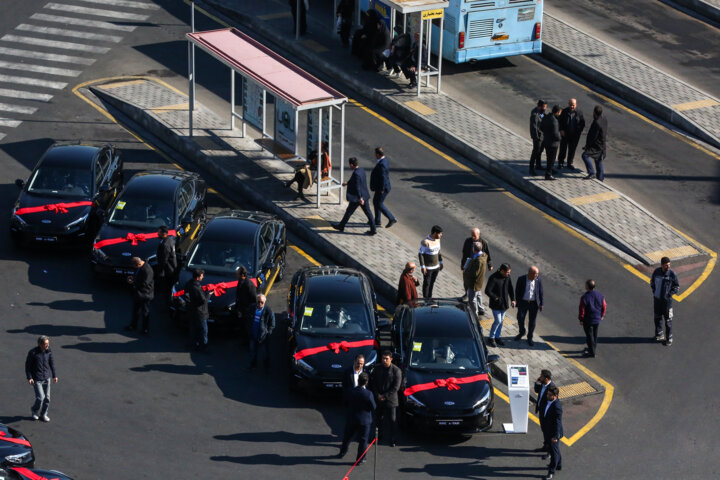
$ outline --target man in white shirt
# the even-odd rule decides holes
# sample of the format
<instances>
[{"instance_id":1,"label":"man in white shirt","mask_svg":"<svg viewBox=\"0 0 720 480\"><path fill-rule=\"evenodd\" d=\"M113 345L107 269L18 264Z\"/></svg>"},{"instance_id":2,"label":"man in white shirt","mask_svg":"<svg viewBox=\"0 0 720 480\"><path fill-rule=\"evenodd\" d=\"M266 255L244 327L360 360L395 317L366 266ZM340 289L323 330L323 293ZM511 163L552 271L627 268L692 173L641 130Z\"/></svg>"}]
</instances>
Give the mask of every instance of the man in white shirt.
<instances>
[{"instance_id":1,"label":"man in white shirt","mask_svg":"<svg viewBox=\"0 0 720 480\"><path fill-rule=\"evenodd\" d=\"M365 359L364 355L360 354L355 357L353 366L346 370L343 376L343 394L346 395L354 388L358 385L358 378L364 371Z\"/></svg>"}]
</instances>

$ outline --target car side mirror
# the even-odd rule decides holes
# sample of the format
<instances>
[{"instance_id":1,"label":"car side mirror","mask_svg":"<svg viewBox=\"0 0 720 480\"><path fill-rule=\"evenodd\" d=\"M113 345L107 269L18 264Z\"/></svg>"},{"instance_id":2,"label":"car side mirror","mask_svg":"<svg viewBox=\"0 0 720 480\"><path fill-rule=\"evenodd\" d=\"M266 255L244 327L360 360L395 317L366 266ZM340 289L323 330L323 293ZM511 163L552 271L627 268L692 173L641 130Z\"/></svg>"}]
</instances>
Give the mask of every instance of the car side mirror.
<instances>
[{"instance_id":1,"label":"car side mirror","mask_svg":"<svg viewBox=\"0 0 720 480\"><path fill-rule=\"evenodd\" d=\"M377 329L380 330L386 330L390 329L391 325L390 321L387 319L379 319L377 322Z\"/></svg>"},{"instance_id":2,"label":"car side mirror","mask_svg":"<svg viewBox=\"0 0 720 480\"><path fill-rule=\"evenodd\" d=\"M488 364L493 364L499 361L500 358L499 355L495 354L488 356L488 361L487 359Z\"/></svg>"},{"instance_id":3,"label":"car side mirror","mask_svg":"<svg viewBox=\"0 0 720 480\"><path fill-rule=\"evenodd\" d=\"M21 179L16 179L15 184L17 187L21 189L24 188L25 184L25 182Z\"/></svg>"}]
</instances>

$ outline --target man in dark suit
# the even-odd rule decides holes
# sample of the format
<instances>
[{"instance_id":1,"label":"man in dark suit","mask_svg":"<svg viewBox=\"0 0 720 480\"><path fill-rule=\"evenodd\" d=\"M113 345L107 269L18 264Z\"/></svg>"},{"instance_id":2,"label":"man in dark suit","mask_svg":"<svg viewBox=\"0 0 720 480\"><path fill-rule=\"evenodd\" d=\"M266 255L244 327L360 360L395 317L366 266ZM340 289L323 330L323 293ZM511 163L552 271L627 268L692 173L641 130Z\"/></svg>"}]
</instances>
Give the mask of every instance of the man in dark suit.
<instances>
[{"instance_id":1,"label":"man in dark suit","mask_svg":"<svg viewBox=\"0 0 720 480\"><path fill-rule=\"evenodd\" d=\"M545 479L548 480L552 479L556 471L562 469L562 458L560 452L560 439L564 436L562 420L562 406L559 397L559 389L554 386L547 388L547 402L541 412L540 422L545 441L549 443L550 447L550 462L548 466L548 473Z\"/></svg>"},{"instance_id":2,"label":"man in dark suit","mask_svg":"<svg viewBox=\"0 0 720 480\"><path fill-rule=\"evenodd\" d=\"M367 448L368 438L370 433L372 421L372 413L376 408L376 404L372 394L366 387L369 381L369 377L367 373L361 373L358 378L358 386L353 388L348 395L348 410L342 444L338 458L344 457L348 450L349 444L355 435L359 434L359 438L358 451L356 459L363 463L365 462L365 457L361 457Z\"/></svg>"},{"instance_id":3,"label":"man in dark suit","mask_svg":"<svg viewBox=\"0 0 720 480\"><path fill-rule=\"evenodd\" d=\"M238 282L236 290L235 313L240 325L240 332L243 337L242 344L249 340L250 336L249 330L251 321L255 310L257 293L256 286L248 276L247 270L244 266L240 266L236 272Z\"/></svg>"},{"instance_id":4,"label":"man in dark suit","mask_svg":"<svg viewBox=\"0 0 720 480\"><path fill-rule=\"evenodd\" d=\"M535 408L536 415L540 416L540 412L544 412L547 401L547 388L556 386L552 380L552 373L546 369L542 369L539 377L534 384L534 390L537 396L537 402ZM549 456L550 446L544 439L543 446L534 450L537 452L545 452L545 457Z\"/></svg>"},{"instance_id":5,"label":"man in dark suit","mask_svg":"<svg viewBox=\"0 0 720 480\"><path fill-rule=\"evenodd\" d=\"M398 221L384 204L384 201L391 189L389 170L389 165L381 146L375 149L375 156L377 161L375 166L371 172L370 183L370 190L374 192L373 201L376 228L381 226L381 216L384 214L389 220L385 228L389 228Z\"/></svg>"},{"instance_id":6,"label":"man in dark suit","mask_svg":"<svg viewBox=\"0 0 720 480\"><path fill-rule=\"evenodd\" d=\"M185 284L184 289L188 298L187 307L190 326L189 331L190 335L189 346L199 351L207 353L208 335L207 319L209 318L208 300L213 291L207 292L202 289L201 281L204 279L204 270L198 269L192 270L192 278Z\"/></svg>"},{"instance_id":7,"label":"man in dark suit","mask_svg":"<svg viewBox=\"0 0 720 480\"><path fill-rule=\"evenodd\" d=\"M161 240L158 246L156 254L157 258L157 268L158 290L165 300L169 299L172 286L175 281L175 274L177 270L177 259L175 251L175 237L169 235L167 227L163 225L158 228L158 238Z\"/></svg>"},{"instance_id":8,"label":"man in dark suit","mask_svg":"<svg viewBox=\"0 0 720 480\"><path fill-rule=\"evenodd\" d=\"M562 112L559 119L561 138L558 160L558 168L562 168L567 154L567 167L571 169L574 168L573 162L576 149L578 143L585 126L585 120L582 111L577 108L577 99L571 98L567 106Z\"/></svg>"},{"instance_id":9,"label":"man in dark suit","mask_svg":"<svg viewBox=\"0 0 720 480\"><path fill-rule=\"evenodd\" d=\"M586 144L583 148L582 158L585 164L588 174L584 179L591 179L596 175L597 180L604 181L604 170L602 162L606 154L606 139L608 126L607 121L603 114L602 106L598 105L593 109L593 121L589 129L586 140ZM591 160L596 164L594 170ZM597 170L597 175L594 171Z\"/></svg>"},{"instance_id":10,"label":"man in dark suit","mask_svg":"<svg viewBox=\"0 0 720 480\"><path fill-rule=\"evenodd\" d=\"M125 327L125 331L134 331L137 327L140 318L142 318L142 333L147 334L149 330L150 303L154 297L154 275L152 267L146 262L138 257L133 257L131 261L136 270L133 276L128 277L127 280L133 287L133 306L131 323Z\"/></svg>"},{"instance_id":11,"label":"man in dark suit","mask_svg":"<svg viewBox=\"0 0 720 480\"><path fill-rule=\"evenodd\" d=\"M350 367L343 372L342 386L343 388L343 396L347 399L349 394L354 388L358 386L358 377L364 372L365 358L363 354L358 354L354 360L353 366Z\"/></svg>"},{"instance_id":12,"label":"man in dark suit","mask_svg":"<svg viewBox=\"0 0 720 480\"><path fill-rule=\"evenodd\" d=\"M538 100L537 105L531 112L530 119L530 134L533 145L530 161L529 169L530 175L534 176L536 174L536 170L542 169L541 164L541 159L543 136L541 125L542 119L544 118L547 107L547 103L543 100Z\"/></svg>"},{"instance_id":13,"label":"man in dark suit","mask_svg":"<svg viewBox=\"0 0 720 480\"><path fill-rule=\"evenodd\" d=\"M543 136L543 142L542 147L546 154L546 165L545 180L555 180L553 167L555 163L561 138L559 123L559 117L562 111L560 105L554 105L552 109L552 114L544 116L541 125Z\"/></svg>"},{"instance_id":14,"label":"man in dark suit","mask_svg":"<svg viewBox=\"0 0 720 480\"><path fill-rule=\"evenodd\" d=\"M533 335L535 329L538 312L542 310L544 304L543 295L543 287L541 279L539 276L539 269L535 266L531 266L527 275L520 276L517 282L515 296L518 308L517 319L519 327L519 333L515 338L516 341L520 341L526 332L525 325L525 318L529 313L527 336L528 346L534 346Z\"/></svg>"},{"instance_id":15,"label":"man in dark suit","mask_svg":"<svg viewBox=\"0 0 720 480\"><path fill-rule=\"evenodd\" d=\"M332 227L339 231L344 231L345 226L348 221L357 208L361 207L368 220L370 230L364 233L367 235L374 235L377 233L374 221L373 215L368 204L369 196L369 192L367 186L366 176L364 170L359 168L357 158L351 157L349 160L349 164L353 172L348 182L343 183L343 186L347 186L346 198L349 203L345 213L342 219L339 223L331 223Z\"/></svg>"},{"instance_id":16,"label":"man in dark suit","mask_svg":"<svg viewBox=\"0 0 720 480\"><path fill-rule=\"evenodd\" d=\"M381 363L373 370L372 389L376 396L378 406L377 409L378 426L380 433L380 437L386 440L390 446L394 447L396 443L397 424L396 411L399 404L398 395L402 380L402 373L400 369L392 363L392 352L386 350L381 353Z\"/></svg>"},{"instance_id":17,"label":"man in dark suit","mask_svg":"<svg viewBox=\"0 0 720 480\"><path fill-rule=\"evenodd\" d=\"M263 365L266 371L269 370L270 363L269 352L269 341L272 333L275 327L275 318L274 313L268 304L266 306L266 297L262 294L258 294L256 298L256 306L253 318L250 321L250 356L249 369L254 368L257 364L259 356L262 360Z\"/></svg>"}]
</instances>

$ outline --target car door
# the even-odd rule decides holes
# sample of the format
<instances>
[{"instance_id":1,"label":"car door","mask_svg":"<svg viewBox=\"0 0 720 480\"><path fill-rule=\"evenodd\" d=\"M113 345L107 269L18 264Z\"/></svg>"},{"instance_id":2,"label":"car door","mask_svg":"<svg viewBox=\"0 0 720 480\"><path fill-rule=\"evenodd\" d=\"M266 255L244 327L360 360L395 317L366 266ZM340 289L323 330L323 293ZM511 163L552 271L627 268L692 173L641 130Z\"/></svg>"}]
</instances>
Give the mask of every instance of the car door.
<instances>
[{"instance_id":1,"label":"car door","mask_svg":"<svg viewBox=\"0 0 720 480\"><path fill-rule=\"evenodd\" d=\"M93 193L95 201L99 209L106 210L108 206L114 197L114 193L111 188L110 184L111 172L110 170L111 162L110 150L104 149L96 156L94 163L94 186Z\"/></svg>"},{"instance_id":2,"label":"car door","mask_svg":"<svg viewBox=\"0 0 720 480\"><path fill-rule=\"evenodd\" d=\"M192 242L194 234L194 226L189 215L191 203L193 197L194 191L192 182L188 181L184 181L176 194L176 216L176 224L177 248L185 253Z\"/></svg>"},{"instance_id":3,"label":"car door","mask_svg":"<svg viewBox=\"0 0 720 480\"><path fill-rule=\"evenodd\" d=\"M108 146L108 151L110 159L110 165L109 169L110 173L110 188L114 190L113 199L117 196L122 188L123 182L123 163L120 152L112 146Z\"/></svg>"},{"instance_id":4,"label":"car door","mask_svg":"<svg viewBox=\"0 0 720 480\"><path fill-rule=\"evenodd\" d=\"M260 226L257 244L258 248L258 259L257 263L258 273L257 277L258 281L258 285L263 285L263 291L272 273L273 263L272 252L275 236L275 227L273 222L265 222Z\"/></svg>"}]
</instances>

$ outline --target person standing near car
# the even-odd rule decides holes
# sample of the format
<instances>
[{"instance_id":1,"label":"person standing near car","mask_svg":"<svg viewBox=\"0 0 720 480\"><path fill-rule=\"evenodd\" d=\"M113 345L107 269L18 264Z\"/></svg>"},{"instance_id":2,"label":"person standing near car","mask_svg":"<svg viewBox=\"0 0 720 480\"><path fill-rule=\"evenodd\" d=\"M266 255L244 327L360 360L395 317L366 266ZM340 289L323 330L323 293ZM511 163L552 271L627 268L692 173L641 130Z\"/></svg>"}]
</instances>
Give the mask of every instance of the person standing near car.
<instances>
[{"instance_id":1,"label":"person standing near car","mask_svg":"<svg viewBox=\"0 0 720 480\"><path fill-rule=\"evenodd\" d=\"M548 480L552 479L556 471L562 470L562 458L560 452L560 439L564 436L562 417L563 410L559 397L559 389L555 385L546 389L547 400L543 408L540 412L540 422L545 442L550 446L550 462L548 466L548 473L544 479Z\"/></svg>"},{"instance_id":2,"label":"person standing near car","mask_svg":"<svg viewBox=\"0 0 720 480\"><path fill-rule=\"evenodd\" d=\"M184 289L188 296L188 313L190 325L190 338L189 343L190 347L200 352L209 353L207 349L208 341L208 328L207 321L209 317L208 300L212 292L207 292L203 290L201 283L204 277L204 270L195 268L192 272L192 278L185 284Z\"/></svg>"},{"instance_id":3,"label":"person standing near car","mask_svg":"<svg viewBox=\"0 0 720 480\"><path fill-rule=\"evenodd\" d=\"M358 386L358 377L364 372L365 358L363 354L358 354L355 358L352 366L344 371L342 385L344 398L347 398L352 389Z\"/></svg>"},{"instance_id":4,"label":"person standing near car","mask_svg":"<svg viewBox=\"0 0 720 480\"><path fill-rule=\"evenodd\" d=\"M49 337L43 335L38 338L37 346L29 351L26 360L25 366L26 376L29 384L33 386L35 393L35 401L31 409L31 412L33 420L41 420L45 422L49 422L48 412L50 401L51 383L58 383L58 378L56 372L53 354L50 348L50 342Z\"/></svg>"},{"instance_id":5,"label":"person standing near car","mask_svg":"<svg viewBox=\"0 0 720 480\"><path fill-rule=\"evenodd\" d=\"M364 455L367 445L372 423L372 413L376 408L376 403L371 392L366 389L369 379L368 374L364 372L358 375L357 386L353 387L347 397L348 403L348 409L344 431L343 439L338 458L343 458L347 453L350 441L357 435L359 435L359 441L356 462L365 463L365 459Z\"/></svg>"},{"instance_id":6,"label":"person standing near car","mask_svg":"<svg viewBox=\"0 0 720 480\"><path fill-rule=\"evenodd\" d=\"M552 374L550 370L542 369L540 375L534 385L534 390L537 396L537 402L535 408L535 412L539 417L543 411L544 413L547 403L547 392L548 388L556 386L552 380ZM542 446L534 450L536 452L544 452L545 456L549 456L550 446L544 437Z\"/></svg>"},{"instance_id":7,"label":"person standing near car","mask_svg":"<svg viewBox=\"0 0 720 480\"><path fill-rule=\"evenodd\" d=\"M254 314L256 306L257 289L254 282L248 277L247 270L244 266L240 266L236 271L238 282L236 290L235 313L240 326L240 333L243 338L241 341L244 343L249 341L250 337L250 327Z\"/></svg>"},{"instance_id":8,"label":"person standing near car","mask_svg":"<svg viewBox=\"0 0 720 480\"><path fill-rule=\"evenodd\" d=\"M398 293L396 299L396 305L411 304L415 303L418 297L417 288L419 281L413 274L415 272L416 266L414 262L407 262L399 281L398 288Z\"/></svg>"},{"instance_id":9,"label":"person standing near car","mask_svg":"<svg viewBox=\"0 0 720 480\"><path fill-rule=\"evenodd\" d=\"M487 256L483 250L481 242L478 241L473 244L473 255L469 260L467 266L463 271L463 281L469 303L476 315L483 316L485 311L482 305L482 294L487 266Z\"/></svg>"},{"instance_id":10,"label":"person standing near car","mask_svg":"<svg viewBox=\"0 0 720 480\"><path fill-rule=\"evenodd\" d=\"M422 293L424 299L428 299L432 298L433 287L438 274L443 268L443 260L440 252L441 248L441 239L443 234L443 230L439 225L434 225L431 229L431 234L421 241L418 257L423 277Z\"/></svg>"},{"instance_id":11,"label":"person standing near car","mask_svg":"<svg viewBox=\"0 0 720 480\"><path fill-rule=\"evenodd\" d=\"M515 294L510 276L511 268L509 264L503 262L498 271L491 275L488 280L485 291L489 299L489 306L492 311L494 319L489 335L488 344L493 347L500 346L505 346L500 337L503 323L506 311L510 306L515 307Z\"/></svg>"},{"instance_id":12,"label":"person standing near car","mask_svg":"<svg viewBox=\"0 0 720 480\"><path fill-rule=\"evenodd\" d=\"M392 447L396 446L397 424L396 410L399 404L398 395L402 379L402 373L400 369L392 363L393 356L391 351L386 350L381 353L381 364L374 369L372 379L372 389L375 393L377 404L377 411L376 411L378 422L379 436L386 441Z\"/></svg>"},{"instance_id":13,"label":"person standing near car","mask_svg":"<svg viewBox=\"0 0 720 480\"><path fill-rule=\"evenodd\" d=\"M249 369L256 368L259 358L262 362L265 370L268 371L270 366L269 349L269 339L275 327L275 317L273 312L269 305L266 305L266 296L259 293L256 297L256 306L250 330L250 354Z\"/></svg>"},{"instance_id":14,"label":"person standing near car","mask_svg":"<svg viewBox=\"0 0 720 480\"><path fill-rule=\"evenodd\" d=\"M175 276L177 269L177 260L175 248L175 237L170 235L167 227L163 225L158 228L158 237L161 241L158 245L156 256L157 260L157 270L158 288L160 293L167 302L170 297L170 293L175 280Z\"/></svg>"},{"instance_id":15,"label":"person standing near car","mask_svg":"<svg viewBox=\"0 0 720 480\"><path fill-rule=\"evenodd\" d=\"M125 327L125 331L133 331L137 328L140 318L142 318L142 331L145 335L149 332L150 312L150 303L154 297L154 273L152 267L146 262L137 256L131 259L132 264L136 270L133 276L127 277L127 282L133 286L133 307L131 323Z\"/></svg>"}]
</instances>

